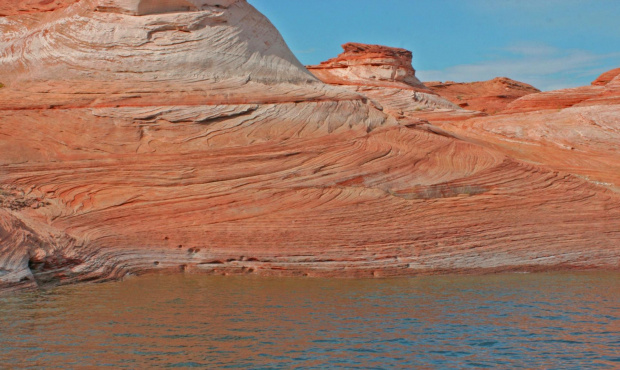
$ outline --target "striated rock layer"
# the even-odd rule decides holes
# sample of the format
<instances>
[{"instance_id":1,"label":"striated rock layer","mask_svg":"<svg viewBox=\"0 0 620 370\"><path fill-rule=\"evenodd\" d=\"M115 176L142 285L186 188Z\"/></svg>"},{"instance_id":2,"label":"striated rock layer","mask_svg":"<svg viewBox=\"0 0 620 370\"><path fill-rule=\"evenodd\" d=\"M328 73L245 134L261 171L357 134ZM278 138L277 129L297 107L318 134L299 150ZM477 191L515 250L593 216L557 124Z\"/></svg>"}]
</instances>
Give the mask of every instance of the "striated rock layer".
<instances>
[{"instance_id":1,"label":"striated rock layer","mask_svg":"<svg viewBox=\"0 0 620 370\"><path fill-rule=\"evenodd\" d=\"M415 70L412 65L412 52L405 49L358 43L348 43L341 46L344 52L337 57L321 63L320 65L308 66L309 70L324 82L332 84L349 85L368 85L429 91L415 76Z\"/></svg>"},{"instance_id":2,"label":"striated rock layer","mask_svg":"<svg viewBox=\"0 0 620 370\"><path fill-rule=\"evenodd\" d=\"M398 119L400 124L426 129L431 132L491 148L532 164L547 166L555 170L565 171L598 185L618 191L620 182L620 158L618 154L620 115L620 69L613 69L602 74L589 86L541 93L530 85L504 78L497 78L489 81L469 83L439 82L424 83L433 91L452 101L466 101L461 106L470 109L474 108L497 115L492 117L466 110L439 109L429 105L420 109L419 103L409 99L395 99L395 95L380 87L373 88L372 96L381 104L392 107L396 104L401 109L397 112L386 110ZM360 91L354 83L348 89ZM377 95L376 90L385 92Z\"/></svg>"},{"instance_id":3,"label":"striated rock layer","mask_svg":"<svg viewBox=\"0 0 620 370\"><path fill-rule=\"evenodd\" d=\"M596 86L600 78L592 86L530 95L514 102L507 110L496 116L451 123L443 127L462 139L499 150L515 158L537 164L542 164L558 170L569 172L596 184L610 188L617 192L620 190L620 152L618 148L620 141L620 76L616 76L604 86ZM536 102L540 103L539 109L536 108ZM570 106L563 108L557 106Z\"/></svg>"},{"instance_id":4,"label":"striated rock layer","mask_svg":"<svg viewBox=\"0 0 620 370\"><path fill-rule=\"evenodd\" d=\"M0 290L104 280L153 271L166 271L238 274L372 277L464 272L526 271L575 268L620 268L620 193L580 173L594 162L578 162L578 169L515 154L523 150L523 143L501 142L498 133L466 129L474 122L487 122L445 100L411 78L409 56L398 51L385 60L398 65L386 78L369 79L354 66L353 86L323 84L299 64L273 26L247 2L214 0L84 0L53 11L0 18L0 166ZM607 114L592 109L591 119L605 128L582 133L595 136L619 129L612 112L618 105L609 105ZM582 139L579 149L606 155L603 138ZM461 121L424 121L419 115L460 117ZM609 181L617 181L613 174L601 174ZM571 110L556 113L575 117Z\"/></svg>"}]
</instances>

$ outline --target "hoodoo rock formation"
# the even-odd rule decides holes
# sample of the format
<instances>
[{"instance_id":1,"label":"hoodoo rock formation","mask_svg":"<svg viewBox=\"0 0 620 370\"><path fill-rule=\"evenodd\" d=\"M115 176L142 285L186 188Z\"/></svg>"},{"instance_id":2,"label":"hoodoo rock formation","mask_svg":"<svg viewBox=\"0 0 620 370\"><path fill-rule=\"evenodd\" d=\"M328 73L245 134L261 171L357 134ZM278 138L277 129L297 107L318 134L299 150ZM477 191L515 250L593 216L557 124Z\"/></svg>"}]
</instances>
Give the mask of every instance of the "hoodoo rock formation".
<instances>
[{"instance_id":1,"label":"hoodoo rock formation","mask_svg":"<svg viewBox=\"0 0 620 370\"><path fill-rule=\"evenodd\" d=\"M270 22L244 0L59 0L42 7L0 7L0 84L0 290L104 280L155 271L236 274L326 276L406 276L422 274L600 268L620 269L620 193L615 146L620 131L617 76L602 86L590 86L600 93L585 106L484 117L455 105L421 84L415 77L408 52L354 44L337 60L310 70L331 84L321 82L298 62Z\"/></svg>"},{"instance_id":2,"label":"hoodoo rock formation","mask_svg":"<svg viewBox=\"0 0 620 370\"><path fill-rule=\"evenodd\" d=\"M321 63L320 65L308 66L311 72L323 81L330 84L351 85L368 85L390 87L410 89L414 88L423 91L429 90L417 79L412 63L412 52L404 49L357 43L348 43L341 46L345 51L337 57Z\"/></svg>"}]
</instances>

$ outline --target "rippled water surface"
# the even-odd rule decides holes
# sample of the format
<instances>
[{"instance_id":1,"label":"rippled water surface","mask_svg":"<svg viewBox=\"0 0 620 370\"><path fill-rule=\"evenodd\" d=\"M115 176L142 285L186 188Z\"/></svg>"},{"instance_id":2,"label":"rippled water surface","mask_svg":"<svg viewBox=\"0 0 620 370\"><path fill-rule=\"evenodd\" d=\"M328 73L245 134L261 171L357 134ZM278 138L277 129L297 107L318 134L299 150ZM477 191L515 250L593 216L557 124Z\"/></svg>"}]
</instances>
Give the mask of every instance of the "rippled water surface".
<instances>
[{"instance_id":1,"label":"rippled water surface","mask_svg":"<svg viewBox=\"0 0 620 370\"><path fill-rule=\"evenodd\" d=\"M67 368L102 366L134 368L163 367L242 368L448 368L481 367L570 368L620 368L620 273L578 273L574 274L522 274L487 276L428 277L384 280L360 280L187 276L148 276L117 283L83 285L0 297L0 367Z\"/></svg>"}]
</instances>

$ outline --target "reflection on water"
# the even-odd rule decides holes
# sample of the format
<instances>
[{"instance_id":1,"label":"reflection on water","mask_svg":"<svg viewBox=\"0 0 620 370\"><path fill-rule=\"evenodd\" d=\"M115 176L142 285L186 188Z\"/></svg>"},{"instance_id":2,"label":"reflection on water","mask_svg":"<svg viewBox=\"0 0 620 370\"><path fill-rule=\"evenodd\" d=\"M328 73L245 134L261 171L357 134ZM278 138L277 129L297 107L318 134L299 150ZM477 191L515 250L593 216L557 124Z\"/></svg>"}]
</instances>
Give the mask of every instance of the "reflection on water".
<instances>
[{"instance_id":1,"label":"reflection on water","mask_svg":"<svg viewBox=\"0 0 620 370\"><path fill-rule=\"evenodd\" d=\"M148 276L115 283L76 286L0 298L0 367L82 367L106 365L129 368L160 367L255 368L339 368L450 367L605 368L620 367L620 273L576 273L572 274L522 274L487 276L428 277L382 280L361 280L186 276Z\"/></svg>"}]
</instances>

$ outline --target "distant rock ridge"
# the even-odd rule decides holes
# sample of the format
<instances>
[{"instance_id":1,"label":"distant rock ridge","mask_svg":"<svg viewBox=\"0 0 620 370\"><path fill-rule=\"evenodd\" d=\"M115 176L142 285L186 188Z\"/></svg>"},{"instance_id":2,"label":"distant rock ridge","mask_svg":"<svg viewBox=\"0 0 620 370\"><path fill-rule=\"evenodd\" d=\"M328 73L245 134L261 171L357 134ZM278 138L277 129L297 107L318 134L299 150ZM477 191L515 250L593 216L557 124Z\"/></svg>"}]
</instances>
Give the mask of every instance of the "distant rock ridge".
<instances>
[{"instance_id":1,"label":"distant rock ridge","mask_svg":"<svg viewBox=\"0 0 620 370\"><path fill-rule=\"evenodd\" d=\"M523 96L540 92L538 89L528 84L510 79L506 77L498 77L487 81L471 82L459 82L447 81L442 83L438 81L428 82L423 82L426 86L436 93L465 109L479 111L491 114L497 113L506 108L509 103Z\"/></svg>"},{"instance_id":2,"label":"distant rock ridge","mask_svg":"<svg viewBox=\"0 0 620 370\"><path fill-rule=\"evenodd\" d=\"M429 92L427 88L421 83L415 75L415 70L412 65L412 52L405 49L376 45L357 43L350 43L342 44L344 52L336 57L323 62L318 65L306 66L313 74L323 81L331 84L376 86L385 87L395 87Z\"/></svg>"},{"instance_id":3,"label":"distant rock ridge","mask_svg":"<svg viewBox=\"0 0 620 370\"><path fill-rule=\"evenodd\" d=\"M507 106L506 113L512 113L524 112L548 109L562 109L577 106L612 105L620 104L620 68L616 68L602 74L588 86L548 91L527 95L514 101Z\"/></svg>"},{"instance_id":4,"label":"distant rock ridge","mask_svg":"<svg viewBox=\"0 0 620 370\"><path fill-rule=\"evenodd\" d=\"M442 126L459 137L499 149L512 157L532 163L543 164L548 167L574 174L598 185L605 186L620 194L620 152L618 146L620 137L620 69L615 69L604 73L593 82L591 86L587 86L528 94L510 103L505 110L494 116L476 118L461 122L455 122Z\"/></svg>"}]
</instances>

